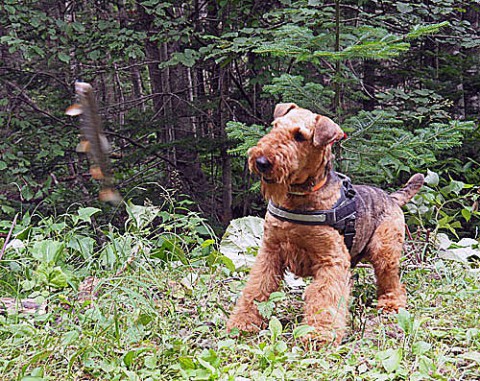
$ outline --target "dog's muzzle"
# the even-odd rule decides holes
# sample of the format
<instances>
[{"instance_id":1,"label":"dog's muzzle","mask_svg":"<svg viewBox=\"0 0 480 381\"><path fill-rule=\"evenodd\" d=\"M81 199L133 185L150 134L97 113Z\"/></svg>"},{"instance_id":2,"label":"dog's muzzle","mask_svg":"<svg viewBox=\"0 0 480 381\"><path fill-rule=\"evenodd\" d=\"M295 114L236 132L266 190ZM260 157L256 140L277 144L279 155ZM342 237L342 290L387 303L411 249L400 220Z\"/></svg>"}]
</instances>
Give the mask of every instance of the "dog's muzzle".
<instances>
[{"instance_id":1,"label":"dog's muzzle","mask_svg":"<svg viewBox=\"0 0 480 381\"><path fill-rule=\"evenodd\" d=\"M258 171L263 174L269 172L272 168L272 163L264 156L260 156L255 160L255 164Z\"/></svg>"}]
</instances>

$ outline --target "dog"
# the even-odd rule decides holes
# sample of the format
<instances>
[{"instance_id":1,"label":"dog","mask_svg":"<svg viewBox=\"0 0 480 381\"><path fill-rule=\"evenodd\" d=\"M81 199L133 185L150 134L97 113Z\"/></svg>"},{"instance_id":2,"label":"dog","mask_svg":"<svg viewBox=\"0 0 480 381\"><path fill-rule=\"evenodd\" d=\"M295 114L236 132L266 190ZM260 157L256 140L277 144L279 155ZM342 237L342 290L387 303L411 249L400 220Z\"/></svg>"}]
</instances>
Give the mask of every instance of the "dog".
<instances>
[{"instance_id":1,"label":"dog","mask_svg":"<svg viewBox=\"0 0 480 381\"><path fill-rule=\"evenodd\" d=\"M350 269L362 260L368 260L373 266L377 282L378 309L387 312L394 312L406 306L406 289L400 281L399 265L405 234L404 216L401 208L417 193L424 183L424 176L420 174L413 175L404 188L389 194L378 188L364 185L351 185L348 178L333 171L332 145L346 136L341 128L329 118L299 107L293 103L282 103L275 106L273 126L270 132L260 139L257 145L249 150L249 169L261 177L261 190L269 205L265 220L263 241L246 285L227 323L227 331L236 328L241 331L255 332L264 327L266 322L257 309L256 303L267 301L271 293L277 290L286 269L301 277L313 277L312 281L305 291L305 322L316 329L304 339L319 345L329 343L338 345L344 336L347 324L350 293Z\"/></svg>"}]
</instances>

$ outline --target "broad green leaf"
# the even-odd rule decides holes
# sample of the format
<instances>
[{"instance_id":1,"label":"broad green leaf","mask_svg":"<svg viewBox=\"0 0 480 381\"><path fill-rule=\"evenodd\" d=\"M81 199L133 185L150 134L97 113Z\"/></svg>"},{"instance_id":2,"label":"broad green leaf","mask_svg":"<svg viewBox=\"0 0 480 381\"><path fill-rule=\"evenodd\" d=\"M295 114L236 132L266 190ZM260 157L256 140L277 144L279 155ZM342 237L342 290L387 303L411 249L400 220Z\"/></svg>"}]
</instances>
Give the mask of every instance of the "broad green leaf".
<instances>
[{"instance_id":1,"label":"broad green leaf","mask_svg":"<svg viewBox=\"0 0 480 381\"><path fill-rule=\"evenodd\" d=\"M238 219L232 220L221 240L220 247L220 252L231 260L237 269L243 266L250 266L255 260L255 256L251 253L259 248L263 233L263 226L264 220L257 217L245 217Z\"/></svg>"},{"instance_id":2,"label":"broad green leaf","mask_svg":"<svg viewBox=\"0 0 480 381\"><path fill-rule=\"evenodd\" d=\"M11 14L15 14L16 12L16 8L10 5L6 4L3 5L3 6L6 11Z\"/></svg>"},{"instance_id":3,"label":"broad green leaf","mask_svg":"<svg viewBox=\"0 0 480 381\"><path fill-rule=\"evenodd\" d=\"M93 251L94 247L96 241L90 237L74 236L67 244L67 248L73 249L78 252L82 255L84 259L89 259L93 255Z\"/></svg>"},{"instance_id":4,"label":"broad green leaf","mask_svg":"<svg viewBox=\"0 0 480 381\"><path fill-rule=\"evenodd\" d=\"M158 367L158 363L157 358L156 356L150 355L151 356L146 356L144 360L144 364L146 368L152 370L157 368Z\"/></svg>"},{"instance_id":5,"label":"broad green leaf","mask_svg":"<svg viewBox=\"0 0 480 381\"><path fill-rule=\"evenodd\" d=\"M79 335L78 331L75 330L65 333L63 336L61 343L62 346L68 346L72 344L73 343L77 342Z\"/></svg>"},{"instance_id":6,"label":"broad green leaf","mask_svg":"<svg viewBox=\"0 0 480 381\"><path fill-rule=\"evenodd\" d=\"M269 300L271 302L277 302L285 299L285 294L284 292L276 291L278 292L274 292L270 295Z\"/></svg>"},{"instance_id":7,"label":"broad green leaf","mask_svg":"<svg viewBox=\"0 0 480 381\"><path fill-rule=\"evenodd\" d=\"M58 265L57 267L53 268L49 274L49 278L48 281L50 286L57 288L64 288L68 286L67 277L65 273L63 271Z\"/></svg>"},{"instance_id":8,"label":"broad green leaf","mask_svg":"<svg viewBox=\"0 0 480 381\"><path fill-rule=\"evenodd\" d=\"M34 258L42 262L47 263L55 264L59 260L62 253L64 249L64 243L58 241L52 240L42 240L44 241L35 242L31 249L31 253Z\"/></svg>"},{"instance_id":9,"label":"broad green leaf","mask_svg":"<svg viewBox=\"0 0 480 381\"><path fill-rule=\"evenodd\" d=\"M86 222L90 222L91 217L96 214L102 211L100 210L102 209L91 207L87 207L83 208L80 208L77 213L80 220Z\"/></svg>"},{"instance_id":10,"label":"broad green leaf","mask_svg":"<svg viewBox=\"0 0 480 381\"><path fill-rule=\"evenodd\" d=\"M423 341L417 341L419 342L415 342L412 346L412 353L416 355L422 355L431 349L431 344L428 343Z\"/></svg>"},{"instance_id":11,"label":"broad green leaf","mask_svg":"<svg viewBox=\"0 0 480 381\"><path fill-rule=\"evenodd\" d=\"M453 194L459 195L461 191L465 188L465 183L461 181L451 180L450 184L442 189L441 191L446 195L450 193L455 193Z\"/></svg>"},{"instance_id":12,"label":"broad green leaf","mask_svg":"<svg viewBox=\"0 0 480 381\"><path fill-rule=\"evenodd\" d=\"M269 329L272 335L273 340L274 339L278 337L282 332L282 325L279 320L275 317L272 317L269 322Z\"/></svg>"},{"instance_id":13,"label":"broad green leaf","mask_svg":"<svg viewBox=\"0 0 480 381\"><path fill-rule=\"evenodd\" d=\"M217 349L219 350L224 349L228 349L232 350L235 346L235 342L236 343L234 339L225 339L227 340L222 340L218 341L217 345Z\"/></svg>"},{"instance_id":14,"label":"broad green leaf","mask_svg":"<svg viewBox=\"0 0 480 381\"><path fill-rule=\"evenodd\" d=\"M274 350L278 353L285 353L288 349L288 348L287 344L283 341L282 340L277 342L276 342L274 346Z\"/></svg>"},{"instance_id":15,"label":"broad green leaf","mask_svg":"<svg viewBox=\"0 0 480 381\"><path fill-rule=\"evenodd\" d=\"M114 245L110 243L108 243L101 252L99 256L99 258L103 266L105 266L111 268L115 265L117 261L117 257Z\"/></svg>"},{"instance_id":16,"label":"broad green leaf","mask_svg":"<svg viewBox=\"0 0 480 381\"><path fill-rule=\"evenodd\" d=\"M376 357L380 359L383 367L388 373L392 373L396 371L400 365L403 357L403 352L401 347L396 349L388 349L385 351L378 352Z\"/></svg>"},{"instance_id":17,"label":"broad green leaf","mask_svg":"<svg viewBox=\"0 0 480 381\"><path fill-rule=\"evenodd\" d=\"M70 55L67 54L62 52L59 52L57 56L60 61L65 63L69 63L71 58Z\"/></svg>"},{"instance_id":18,"label":"broad green leaf","mask_svg":"<svg viewBox=\"0 0 480 381\"><path fill-rule=\"evenodd\" d=\"M235 269L235 265L231 259L224 255L221 255L218 257L225 266L230 272L234 272L236 268Z\"/></svg>"},{"instance_id":19,"label":"broad green leaf","mask_svg":"<svg viewBox=\"0 0 480 381\"><path fill-rule=\"evenodd\" d=\"M200 357L196 359L199 363L201 365L206 369L212 374L216 373L215 372L215 368L207 361L206 361Z\"/></svg>"},{"instance_id":20,"label":"broad green leaf","mask_svg":"<svg viewBox=\"0 0 480 381\"><path fill-rule=\"evenodd\" d=\"M273 302L269 301L265 302L261 302L257 304L257 306L259 313L262 317L269 320L272 315L275 305Z\"/></svg>"},{"instance_id":21,"label":"broad green leaf","mask_svg":"<svg viewBox=\"0 0 480 381\"><path fill-rule=\"evenodd\" d=\"M151 257L160 259L166 262L174 261L178 260L187 265L188 261L186 254L181 245L181 242L177 236L168 234L166 234L159 237L156 243L157 248L151 251L150 255Z\"/></svg>"},{"instance_id":22,"label":"broad green leaf","mask_svg":"<svg viewBox=\"0 0 480 381\"><path fill-rule=\"evenodd\" d=\"M401 308L398 313L397 316L397 320L398 324L403 331L408 334L412 332L414 316L413 318L410 313L405 309Z\"/></svg>"},{"instance_id":23,"label":"broad green leaf","mask_svg":"<svg viewBox=\"0 0 480 381\"><path fill-rule=\"evenodd\" d=\"M34 197L34 194L32 190L29 186L26 185L21 188L21 194L24 200L29 201Z\"/></svg>"},{"instance_id":24,"label":"broad green leaf","mask_svg":"<svg viewBox=\"0 0 480 381\"><path fill-rule=\"evenodd\" d=\"M71 25L75 31L76 31L80 33L84 33L85 31L85 27L82 23L78 22L72 22Z\"/></svg>"},{"instance_id":25,"label":"broad green leaf","mask_svg":"<svg viewBox=\"0 0 480 381\"><path fill-rule=\"evenodd\" d=\"M137 354L137 351L135 350L131 350L126 353L123 358L123 361L126 366L129 367L132 365L133 361Z\"/></svg>"},{"instance_id":26,"label":"broad green leaf","mask_svg":"<svg viewBox=\"0 0 480 381\"><path fill-rule=\"evenodd\" d=\"M22 378L22 381L26 379L27 381L40 380L46 380L42 377L44 377L44 371L42 367L35 367L31 372L29 376L25 377Z\"/></svg>"},{"instance_id":27,"label":"broad green leaf","mask_svg":"<svg viewBox=\"0 0 480 381\"><path fill-rule=\"evenodd\" d=\"M469 222L471 218L471 214L472 215L470 210L466 208L465 208L461 210L461 213L464 218L467 222Z\"/></svg>"},{"instance_id":28,"label":"broad green leaf","mask_svg":"<svg viewBox=\"0 0 480 381\"><path fill-rule=\"evenodd\" d=\"M421 374L426 375L430 375L435 371L436 367L433 361L429 358L425 356L421 356L420 360L419 361L419 370Z\"/></svg>"},{"instance_id":29,"label":"broad green leaf","mask_svg":"<svg viewBox=\"0 0 480 381\"><path fill-rule=\"evenodd\" d=\"M309 325L303 325L296 327L293 331L293 337L296 339L300 338L305 336L311 332L315 331L315 328Z\"/></svg>"},{"instance_id":30,"label":"broad green leaf","mask_svg":"<svg viewBox=\"0 0 480 381\"><path fill-rule=\"evenodd\" d=\"M191 358L189 357L182 356L178 358L178 361L182 368L183 369L195 369L195 365Z\"/></svg>"},{"instance_id":31,"label":"broad green leaf","mask_svg":"<svg viewBox=\"0 0 480 381\"><path fill-rule=\"evenodd\" d=\"M215 244L215 240L211 239L208 239L201 243L201 247L204 248L212 246Z\"/></svg>"},{"instance_id":32,"label":"broad green leaf","mask_svg":"<svg viewBox=\"0 0 480 381\"><path fill-rule=\"evenodd\" d=\"M155 206L149 206L135 205L129 201L126 206L126 209L129 216L129 224L132 220L134 223L134 227L139 230L143 229L153 221L159 215L161 211L159 207Z\"/></svg>"},{"instance_id":33,"label":"broad green leaf","mask_svg":"<svg viewBox=\"0 0 480 381\"><path fill-rule=\"evenodd\" d=\"M425 176L425 183L431 186L437 186L439 183L439 175L435 172L431 171L427 169L427 176Z\"/></svg>"}]
</instances>

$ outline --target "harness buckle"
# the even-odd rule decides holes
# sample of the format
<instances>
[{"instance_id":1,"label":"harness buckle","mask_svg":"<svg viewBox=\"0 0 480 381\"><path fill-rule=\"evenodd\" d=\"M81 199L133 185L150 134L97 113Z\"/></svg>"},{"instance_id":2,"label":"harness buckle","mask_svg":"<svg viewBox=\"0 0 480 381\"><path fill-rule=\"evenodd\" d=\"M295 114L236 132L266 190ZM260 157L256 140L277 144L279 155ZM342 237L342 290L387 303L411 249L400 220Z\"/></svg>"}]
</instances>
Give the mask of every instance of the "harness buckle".
<instances>
[{"instance_id":1,"label":"harness buckle","mask_svg":"<svg viewBox=\"0 0 480 381\"><path fill-rule=\"evenodd\" d=\"M344 237L344 241L348 249L350 250L353 244L353 240L355 236L356 232L355 226L356 214L357 213L353 213L345 222L345 227L343 233Z\"/></svg>"}]
</instances>

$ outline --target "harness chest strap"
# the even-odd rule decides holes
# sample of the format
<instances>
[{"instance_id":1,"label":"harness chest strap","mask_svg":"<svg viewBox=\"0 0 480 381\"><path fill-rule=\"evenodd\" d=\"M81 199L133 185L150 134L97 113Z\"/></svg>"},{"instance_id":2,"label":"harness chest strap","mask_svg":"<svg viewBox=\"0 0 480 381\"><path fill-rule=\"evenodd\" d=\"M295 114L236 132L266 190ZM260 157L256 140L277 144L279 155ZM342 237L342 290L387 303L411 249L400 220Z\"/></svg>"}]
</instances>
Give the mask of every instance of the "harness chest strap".
<instances>
[{"instance_id":1,"label":"harness chest strap","mask_svg":"<svg viewBox=\"0 0 480 381\"><path fill-rule=\"evenodd\" d=\"M342 179L341 197L331 210L304 211L289 210L276 205L270 200L267 210L274 217L281 220L304 225L322 225L331 226L344 235L344 240L348 250L351 250L355 234L356 206L356 194L352 186L349 178L343 175L338 174Z\"/></svg>"}]
</instances>

